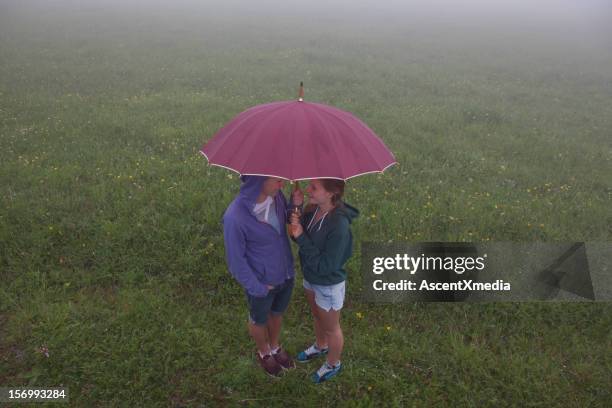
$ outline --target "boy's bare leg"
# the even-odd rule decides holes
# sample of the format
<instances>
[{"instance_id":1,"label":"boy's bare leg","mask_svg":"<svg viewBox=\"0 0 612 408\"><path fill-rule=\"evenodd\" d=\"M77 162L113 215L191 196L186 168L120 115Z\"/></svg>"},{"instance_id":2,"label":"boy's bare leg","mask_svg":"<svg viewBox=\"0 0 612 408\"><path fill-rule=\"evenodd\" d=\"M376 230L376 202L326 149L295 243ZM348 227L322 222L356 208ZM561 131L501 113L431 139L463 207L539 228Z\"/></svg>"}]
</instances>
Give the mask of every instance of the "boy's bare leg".
<instances>
[{"instance_id":1,"label":"boy's bare leg","mask_svg":"<svg viewBox=\"0 0 612 408\"><path fill-rule=\"evenodd\" d=\"M279 345L279 340L282 321L282 315L269 314L267 323L267 327L269 343L269 349L276 349Z\"/></svg>"},{"instance_id":2,"label":"boy's bare leg","mask_svg":"<svg viewBox=\"0 0 612 408\"><path fill-rule=\"evenodd\" d=\"M268 329L267 325L257 325L249 321L248 325L248 329L249 333L255 342L257 348L261 355L270 354L270 348L267 336L268 334Z\"/></svg>"}]
</instances>

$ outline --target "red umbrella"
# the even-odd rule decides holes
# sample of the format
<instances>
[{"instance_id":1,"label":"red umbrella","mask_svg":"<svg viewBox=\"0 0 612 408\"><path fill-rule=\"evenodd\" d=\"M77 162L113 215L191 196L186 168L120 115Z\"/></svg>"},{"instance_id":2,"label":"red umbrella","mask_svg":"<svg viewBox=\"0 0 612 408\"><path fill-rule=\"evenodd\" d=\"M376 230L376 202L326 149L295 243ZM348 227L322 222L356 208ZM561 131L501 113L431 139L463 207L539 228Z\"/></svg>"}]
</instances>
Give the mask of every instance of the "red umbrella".
<instances>
[{"instance_id":1,"label":"red umbrella","mask_svg":"<svg viewBox=\"0 0 612 408\"><path fill-rule=\"evenodd\" d=\"M303 101L303 87L300 85L300 98L296 101L283 101L257 105L239 114L215 134L212 139L199 151L208 159L210 164L230 169L242 175L259 175L277 177L293 181L305 179L322 178L347 179L367 173L383 172L387 168L396 163L395 158L377 135L360 120L350 113L327 105Z\"/></svg>"}]
</instances>

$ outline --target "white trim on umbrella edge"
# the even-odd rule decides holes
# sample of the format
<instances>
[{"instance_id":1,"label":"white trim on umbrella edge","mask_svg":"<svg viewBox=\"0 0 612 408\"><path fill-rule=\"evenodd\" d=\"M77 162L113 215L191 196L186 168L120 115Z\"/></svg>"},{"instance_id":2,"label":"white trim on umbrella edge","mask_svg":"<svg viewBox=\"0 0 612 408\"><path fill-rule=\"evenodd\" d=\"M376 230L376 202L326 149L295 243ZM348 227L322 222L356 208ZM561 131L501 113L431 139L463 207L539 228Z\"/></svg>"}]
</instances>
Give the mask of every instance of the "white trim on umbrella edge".
<instances>
[{"instance_id":1,"label":"white trim on umbrella edge","mask_svg":"<svg viewBox=\"0 0 612 408\"><path fill-rule=\"evenodd\" d=\"M298 181L324 178L340 180L346 181L352 178L367 174L378 173L382 173L386 170L391 166L398 163L396 161L391 163L381 170L370 171L351 176L345 179L337 177L310 177L294 179L291 179L277 175L269 174L241 173L238 171L229 167L219 164L211 163L207 155L201 150L199 151L207 160L209 165L220 167L225 169L230 170L236 173L240 176L246 175L267 177L271 177L280 178L291 182Z\"/></svg>"}]
</instances>

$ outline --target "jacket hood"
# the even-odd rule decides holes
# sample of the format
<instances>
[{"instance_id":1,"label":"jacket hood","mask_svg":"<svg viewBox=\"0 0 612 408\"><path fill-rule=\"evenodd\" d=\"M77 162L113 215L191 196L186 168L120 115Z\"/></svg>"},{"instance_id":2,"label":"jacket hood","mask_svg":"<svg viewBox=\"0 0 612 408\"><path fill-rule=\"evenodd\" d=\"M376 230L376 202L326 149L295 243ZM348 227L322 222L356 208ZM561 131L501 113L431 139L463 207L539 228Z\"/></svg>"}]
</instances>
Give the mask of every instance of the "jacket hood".
<instances>
[{"instance_id":1,"label":"jacket hood","mask_svg":"<svg viewBox=\"0 0 612 408\"><path fill-rule=\"evenodd\" d=\"M245 203L248 209L251 210L255 205L256 201L262 190L263 184L268 177L258 176L245 175L240 177L242 183L240 189L239 195L241 200Z\"/></svg>"},{"instance_id":2,"label":"jacket hood","mask_svg":"<svg viewBox=\"0 0 612 408\"><path fill-rule=\"evenodd\" d=\"M346 218L350 224L359 214L359 210L352 206L342 201L342 204L337 206L331 214L329 214L329 219L335 220L334 223L341 217ZM328 222L327 213L315 224L316 231L320 231L324 224ZM312 215L306 229L309 230L312 222L314 219L315 214L318 208Z\"/></svg>"},{"instance_id":3,"label":"jacket hood","mask_svg":"<svg viewBox=\"0 0 612 408\"><path fill-rule=\"evenodd\" d=\"M337 207L335 211L338 215L346 217L350 224L359 214L359 210L352 206L344 202L342 202L343 205Z\"/></svg>"}]
</instances>

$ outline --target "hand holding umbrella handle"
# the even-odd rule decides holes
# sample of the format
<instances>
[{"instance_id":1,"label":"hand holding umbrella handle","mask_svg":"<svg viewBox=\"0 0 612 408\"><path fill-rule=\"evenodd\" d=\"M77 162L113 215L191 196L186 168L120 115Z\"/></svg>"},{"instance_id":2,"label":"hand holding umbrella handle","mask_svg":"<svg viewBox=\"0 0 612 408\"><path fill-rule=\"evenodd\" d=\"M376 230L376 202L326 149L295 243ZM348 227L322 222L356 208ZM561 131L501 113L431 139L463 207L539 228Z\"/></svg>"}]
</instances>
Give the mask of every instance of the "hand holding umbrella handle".
<instances>
[{"instance_id":1,"label":"hand holding umbrella handle","mask_svg":"<svg viewBox=\"0 0 612 408\"><path fill-rule=\"evenodd\" d=\"M300 221L301 213L300 207L295 207L290 211L289 222L290 222L289 229L289 233L295 238L299 237L303 232L303 228Z\"/></svg>"},{"instance_id":2,"label":"hand holding umbrella handle","mask_svg":"<svg viewBox=\"0 0 612 408\"><path fill-rule=\"evenodd\" d=\"M294 184L293 189L291 196L291 201L293 205L299 207L303 205L304 201L304 195L302 191L299 186L299 182L295 180Z\"/></svg>"},{"instance_id":3,"label":"hand holding umbrella handle","mask_svg":"<svg viewBox=\"0 0 612 408\"><path fill-rule=\"evenodd\" d=\"M300 218L301 214L300 213L299 208L295 208L295 209L291 211L289 219L289 223L293 225L298 224L300 224Z\"/></svg>"},{"instance_id":4,"label":"hand holding umbrella handle","mask_svg":"<svg viewBox=\"0 0 612 408\"><path fill-rule=\"evenodd\" d=\"M303 232L303 228L299 221L296 217L292 217L292 221L290 225L290 233L294 238L298 238Z\"/></svg>"}]
</instances>

